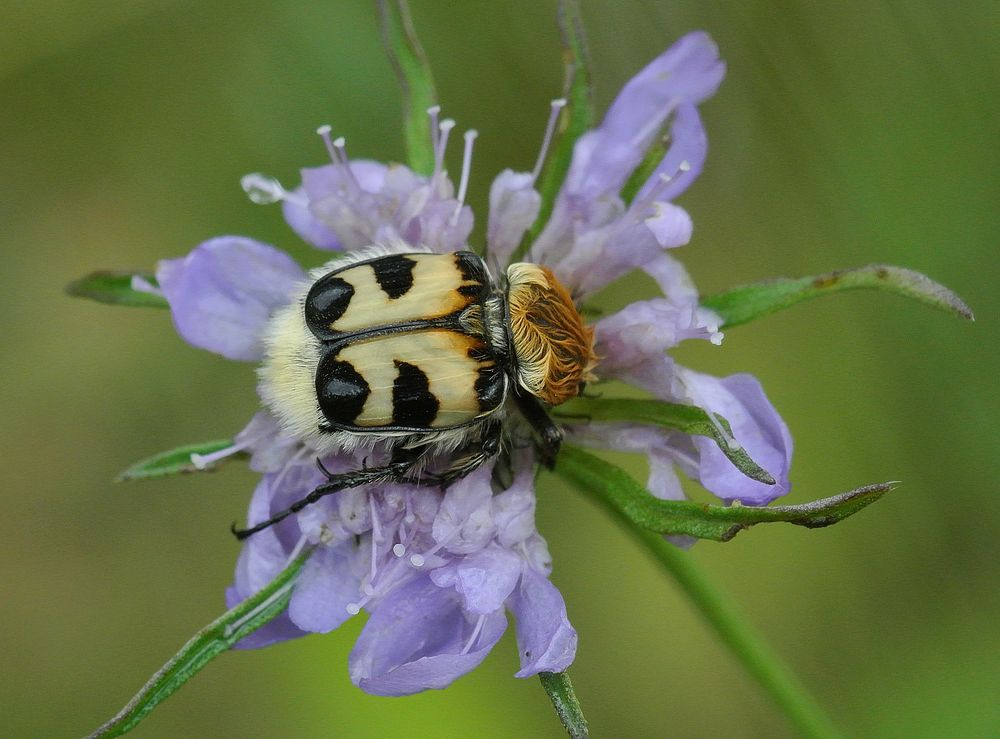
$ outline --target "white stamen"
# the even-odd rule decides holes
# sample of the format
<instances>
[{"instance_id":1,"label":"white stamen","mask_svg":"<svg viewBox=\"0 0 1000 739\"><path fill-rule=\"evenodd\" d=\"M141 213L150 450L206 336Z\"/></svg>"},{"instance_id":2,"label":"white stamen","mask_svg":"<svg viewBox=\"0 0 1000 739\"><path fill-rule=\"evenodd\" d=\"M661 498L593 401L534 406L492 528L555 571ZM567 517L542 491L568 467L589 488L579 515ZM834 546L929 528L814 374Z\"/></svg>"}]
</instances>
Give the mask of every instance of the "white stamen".
<instances>
[{"instance_id":1,"label":"white stamen","mask_svg":"<svg viewBox=\"0 0 1000 739\"><path fill-rule=\"evenodd\" d=\"M472 151L474 142L478 135L478 131L470 129L464 133L465 144L463 156L461 175L456 207L450 220L452 227L457 224L466 196L471 167Z\"/></svg>"},{"instance_id":2,"label":"white stamen","mask_svg":"<svg viewBox=\"0 0 1000 739\"><path fill-rule=\"evenodd\" d=\"M275 178L259 173L250 173L241 178L240 183L242 188L252 202L256 204L271 204L283 200L287 193L280 183Z\"/></svg>"},{"instance_id":3,"label":"white stamen","mask_svg":"<svg viewBox=\"0 0 1000 739\"><path fill-rule=\"evenodd\" d=\"M428 108L426 112L430 119L430 133L433 153L436 161L438 156L439 138L439 133L438 129L439 123L439 114L441 109L440 105L435 105Z\"/></svg>"},{"instance_id":4,"label":"white stamen","mask_svg":"<svg viewBox=\"0 0 1000 739\"><path fill-rule=\"evenodd\" d=\"M333 164L340 164L338 156L331 140L330 134L332 129L330 125L325 124L317 128L316 133L321 136L328 153Z\"/></svg>"},{"instance_id":5,"label":"white stamen","mask_svg":"<svg viewBox=\"0 0 1000 739\"><path fill-rule=\"evenodd\" d=\"M724 333L717 330L710 333L709 339L710 343L716 346L720 346L722 344L724 337Z\"/></svg>"},{"instance_id":6,"label":"white stamen","mask_svg":"<svg viewBox=\"0 0 1000 739\"><path fill-rule=\"evenodd\" d=\"M691 167L690 163L686 160L683 160L678 166L678 170L681 172L686 172L690 171Z\"/></svg>"},{"instance_id":7,"label":"white stamen","mask_svg":"<svg viewBox=\"0 0 1000 739\"><path fill-rule=\"evenodd\" d=\"M231 446L209 454L203 455L196 453L190 453L190 462L197 470L204 470L216 462L239 452L243 450L246 445L236 444Z\"/></svg>"},{"instance_id":8,"label":"white stamen","mask_svg":"<svg viewBox=\"0 0 1000 739\"><path fill-rule=\"evenodd\" d=\"M362 589L365 594L370 597L374 595L376 591L374 587L373 587L371 583L365 583Z\"/></svg>"},{"instance_id":9,"label":"white stamen","mask_svg":"<svg viewBox=\"0 0 1000 739\"><path fill-rule=\"evenodd\" d=\"M404 556L406 549L404 545L400 543L396 543L392 549L393 554L398 558L400 558Z\"/></svg>"},{"instance_id":10,"label":"white stamen","mask_svg":"<svg viewBox=\"0 0 1000 739\"><path fill-rule=\"evenodd\" d=\"M472 633L470 636L461 653L463 655L467 654L471 649L474 643L480 634L486 619L486 614L480 614Z\"/></svg>"},{"instance_id":11,"label":"white stamen","mask_svg":"<svg viewBox=\"0 0 1000 739\"><path fill-rule=\"evenodd\" d=\"M361 192L361 187L350 165L350 161L346 151L346 139L342 136L332 141L332 147L335 154L335 162L339 164L345 172L348 182L357 194Z\"/></svg>"},{"instance_id":12,"label":"white stamen","mask_svg":"<svg viewBox=\"0 0 1000 739\"><path fill-rule=\"evenodd\" d=\"M346 611L351 615L356 615L360 613L361 608L359 604L355 603L348 603L346 607Z\"/></svg>"},{"instance_id":13,"label":"white stamen","mask_svg":"<svg viewBox=\"0 0 1000 739\"><path fill-rule=\"evenodd\" d=\"M133 291L155 295L161 297L165 297L162 290L140 275L133 275L130 280L130 287Z\"/></svg>"},{"instance_id":14,"label":"white stamen","mask_svg":"<svg viewBox=\"0 0 1000 739\"><path fill-rule=\"evenodd\" d=\"M403 521L407 524L413 524L416 520L416 516L411 513L407 513Z\"/></svg>"},{"instance_id":15,"label":"white stamen","mask_svg":"<svg viewBox=\"0 0 1000 739\"><path fill-rule=\"evenodd\" d=\"M421 554L417 553L410 556L410 562L414 567L418 568L422 567L425 563L425 558Z\"/></svg>"},{"instance_id":16,"label":"white stamen","mask_svg":"<svg viewBox=\"0 0 1000 739\"><path fill-rule=\"evenodd\" d=\"M540 150L534 167L532 171L532 183L536 181L540 174L546 158L548 149L551 143L555 128L560 112L567 103L566 99L561 98L552 101L550 104L550 114Z\"/></svg>"},{"instance_id":17,"label":"white stamen","mask_svg":"<svg viewBox=\"0 0 1000 739\"><path fill-rule=\"evenodd\" d=\"M435 156L435 166L432 181L437 181L443 170L443 162L450 133L456 122L452 119L446 119L441 121L438 127L439 132L438 147Z\"/></svg>"}]
</instances>

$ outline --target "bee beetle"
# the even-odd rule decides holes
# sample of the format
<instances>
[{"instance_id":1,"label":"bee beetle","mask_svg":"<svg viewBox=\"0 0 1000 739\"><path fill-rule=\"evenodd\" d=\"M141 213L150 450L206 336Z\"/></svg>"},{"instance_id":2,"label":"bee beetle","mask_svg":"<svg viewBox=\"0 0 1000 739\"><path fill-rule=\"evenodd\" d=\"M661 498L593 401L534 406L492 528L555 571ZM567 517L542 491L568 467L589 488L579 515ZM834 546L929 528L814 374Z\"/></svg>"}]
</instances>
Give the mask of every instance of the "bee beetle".
<instances>
[{"instance_id":1,"label":"bee beetle","mask_svg":"<svg viewBox=\"0 0 1000 739\"><path fill-rule=\"evenodd\" d=\"M386 465L327 475L328 481L271 519L235 533L240 540L277 522L324 496L348 488L385 481L445 485L468 474L499 453L508 437L506 420L517 411L535 431L542 461L551 466L563 436L545 410L579 395L596 362L593 329L586 326L571 297L548 268L532 263L511 263L502 280L493 279L483 259L469 250L442 254L373 246L315 269L294 298L273 316L264 335L265 359L259 371L261 396L284 430L317 451L317 455L368 448L383 442L392 452ZM444 468L432 473L423 468L429 461L445 459Z\"/></svg>"}]
</instances>

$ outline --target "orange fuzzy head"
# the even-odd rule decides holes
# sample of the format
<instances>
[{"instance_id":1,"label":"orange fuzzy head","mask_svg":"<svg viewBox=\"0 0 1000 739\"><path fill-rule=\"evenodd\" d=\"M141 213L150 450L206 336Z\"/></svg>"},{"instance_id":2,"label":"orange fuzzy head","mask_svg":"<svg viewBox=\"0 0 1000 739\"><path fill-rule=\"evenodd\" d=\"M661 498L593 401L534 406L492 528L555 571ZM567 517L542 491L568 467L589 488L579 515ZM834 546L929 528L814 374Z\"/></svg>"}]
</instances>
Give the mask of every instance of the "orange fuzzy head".
<instances>
[{"instance_id":1,"label":"orange fuzzy head","mask_svg":"<svg viewBox=\"0 0 1000 739\"><path fill-rule=\"evenodd\" d=\"M558 405L578 395L582 383L593 380L592 370L598 361L593 349L594 331L585 325L569 294L547 267L528 263L516 263L509 266L507 272L511 341L516 361L516 373L519 384L532 394L552 405Z\"/></svg>"}]
</instances>

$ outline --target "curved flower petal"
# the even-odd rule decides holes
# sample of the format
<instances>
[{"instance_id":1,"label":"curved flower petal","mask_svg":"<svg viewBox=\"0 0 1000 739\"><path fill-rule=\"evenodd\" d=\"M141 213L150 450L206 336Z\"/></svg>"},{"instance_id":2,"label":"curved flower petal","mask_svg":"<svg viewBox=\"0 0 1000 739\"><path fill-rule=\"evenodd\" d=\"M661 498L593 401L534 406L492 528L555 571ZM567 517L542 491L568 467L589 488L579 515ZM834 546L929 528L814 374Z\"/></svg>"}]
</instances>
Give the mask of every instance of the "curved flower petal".
<instances>
[{"instance_id":1,"label":"curved flower petal","mask_svg":"<svg viewBox=\"0 0 1000 739\"><path fill-rule=\"evenodd\" d=\"M515 676L521 678L530 677L543 671L560 672L568 668L575 658L577 643L577 633L568 620L564 601L559 591L548 579L529 568L525 568L519 584L507 604L516 617L516 631L521 667Z\"/></svg>"},{"instance_id":2,"label":"curved flower petal","mask_svg":"<svg viewBox=\"0 0 1000 739\"><path fill-rule=\"evenodd\" d=\"M293 624L303 631L325 633L335 629L351 616L347 609L348 604L359 598L361 579L358 569L358 550L353 541L347 541L336 547L321 547L314 552L304 566L295 585L288 609L288 615Z\"/></svg>"},{"instance_id":3,"label":"curved flower petal","mask_svg":"<svg viewBox=\"0 0 1000 739\"><path fill-rule=\"evenodd\" d=\"M447 490L433 524L433 537L449 551L458 554L466 554L480 550L492 539L496 531L491 508L492 492L490 482L493 465L485 465L473 473L451 485Z\"/></svg>"},{"instance_id":4,"label":"curved flower petal","mask_svg":"<svg viewBox=\"0 0 1000 739\"><path fill-rule=\"evenodd\" d=\"M512 253L517 249L525 233L533 224L539 213L541 202L541 196L535 188L533 176L529 173L520 173L506 168L494 180L490 188L489 201L489 218L487 232L488 255L494 267L502 269L508 262Z\"/></svg>"},{"instance_id":5,"label":"curved flower petal","mask_svg":"<svg viewBox=\"0 0 1000 739\"><path fill-rule=\"evenodd\" d=\"M705 437L691 437L699 456L695 475L708 490L726 501L738 500L748 505L763 505L788 492L791 486L788 477L792 453L792 440L787 427L766 396L758 380L750 374L739 374L718 378L678 367L677 372L689 398L704 409L721 414L730 422L735 440L743 446L752 458L776 479L776 485L767 485L747 478L735 468L713 441Z\"/></svg>"},{"instance_id":6,"label":"curved flower petal","mask_svg":"<svg viewBox=\"0 0 1000 739\"><path fill-rule=\"evenodd\" d=\"M178 332L188 343L236 360L254 361L262 356L259 338L265 323L273 310L287 302L296 283L304 279L304 272L290 257L274 248L248 238L228 236L205 241L184 258L160 261L157 270L157 279L169 303L173 320Z\"/></svg>"},{"instance_id":7,"label":"curved flower petal","mask_svg":"<svg viewBox=\"0 0 1000 739\"><path fill-rule=\"evenodd\" d=\"M670 147L650 177L636 195L636 200L642 200L650 195L651 190L661 182L663 177L669 178L669 182L663 187L657 190L657 200L672 200L685 191L701 173L707 154L707 138L701 118L695 103L685 101L678 105L670 130Z\"/></svg>"},{"instance_id":8,"label":"curved flower petal","mask_svg":"<svg viewBox=\"0 0 1000 739\"><path fill-rule=\"evenodd\" d=\"M340 241L335 234L313 215L308 206L308 202L304 188L300 187L282 202L282 212L287 223L304 241L319 249L336 251L342 248Z\"/></svg>"},{"instance_id":9,"label":"curved flower petal","mask_svg":"<svg viewBox=\"0 0 1000 739\"><path fill-rule=\"evenodd\" d=\"M361 633L349 657L351 681L366 692L377 695L397 696L445 687L480 664L505 631L507 620L502 610L470 620L463 613L454 590L438 588L426 575L392 592L378 604Z\"/></svg>"},{"instance_id":10,"label":"curved flower petal","mask_svg":"<svg viewBox=\"0 0 1000 739\"><path fill-rule=\"evenodd\" d=\"M256 413L246 427L235 436L234 441L235 445L250 452L251 456L249 465L252 470L262 473L278 471L288 463L293 455L298 451L299 441L284 434L274 416L267 411L263 410Z\"/></svg>"},{"instance_id":11,"label":"curved flower petal","mask_svg":"<svg viewBox=\"0 0 1000 739\"><path fill-rule=\"evenodd\" d=\"M489 614L501 608L517 583L523 566L521 558L516 553L495 544L493 544L475 553L464 557L454 564L431 571L431 578L439 587L448 588L453 587L462 599L462 607L465 611L479 615Z\"/></svg>"},{"instance_id":12,"label":"curved flower petal","mask_svg":"<svg viewBox=\"0 0 1000 739\"><path fill-rule=\"evenodd\" d=\"M535 515L536 501L534 487L534 456L526 451L519 455L515 453L515 466L518 470L510 486L492 497L491 502L493 519L497 528L496 539L502 546L511 548L529 538L535 531Z\"/></svg>"}]
</instances>

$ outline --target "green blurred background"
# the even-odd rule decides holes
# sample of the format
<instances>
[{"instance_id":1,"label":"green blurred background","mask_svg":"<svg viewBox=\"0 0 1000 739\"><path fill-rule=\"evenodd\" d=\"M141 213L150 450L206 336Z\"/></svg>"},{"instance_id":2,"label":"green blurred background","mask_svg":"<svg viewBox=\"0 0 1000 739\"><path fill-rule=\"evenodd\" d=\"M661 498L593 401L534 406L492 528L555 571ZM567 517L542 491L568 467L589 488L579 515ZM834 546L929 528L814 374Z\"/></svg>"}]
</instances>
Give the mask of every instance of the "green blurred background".
<instances>
[{"instance_id":1,"label":"green blurred background","mask_svg":"<svg viewBox=\"0 0 1000 739\"><path fill-rule=\"evenodd\" d=\"M688 29L710 30L729 65L727 82L703 110L712 148L704 175L681 200L696 222L694 241L679 253L706 294L741 282L883 261L922 270L965 296L980 320L971 325L892 296L858 293L825 299L730 332L722 350L700 344L677 353L684 363L719 374L746 370L759 376L796 437L793 503L878 481L901 478L906 484L878 505L830 530L760 527L727 544L700 543L691 554L758 626L849 734L860 736L980 736L1000 734L1000 590L997 586L998 257L1000 182L1000 11L995 1L809 3L584 0L600 106L642 65ZM62 285L96 267L147 268L214 235L238 232L280 245L310 266L319 259L285 227L278 208L251 205L237 186L240 175L261 170L294 185L298 167L325 162L315 126L329 121L355 157L402 158L399 97L368 2L184 2L169 0L38 0L0 8L0 219L4 499L0 530L0 735L78 736L110 716L188 636L219 613L238 549L226 527L243 514L255 477L237 464L213 475L118 486L110 482L123 467L158 450L233 434L255 410L253 369L190 348L175 336L166 313L112 308L64 297ZM591 503L547 478L539 501L538 526L547 538L581 648L572 673L595 736L770 736L790 734L790 727L714 638L670 581ZM262 651L226 654L155 712L139 730L144 736L561 736L538 681L515 681L516 653L510 632L482 667L445 691L394 700L364 695L349 684L345 662L361 622ZM470 197L482 219L489 181L501 167L531 168L551 98L560 95L561 72L553 2L449 3L414 0L413 13L434 68L445 113L480 131Z\"/></svg>"}]
</instances>

